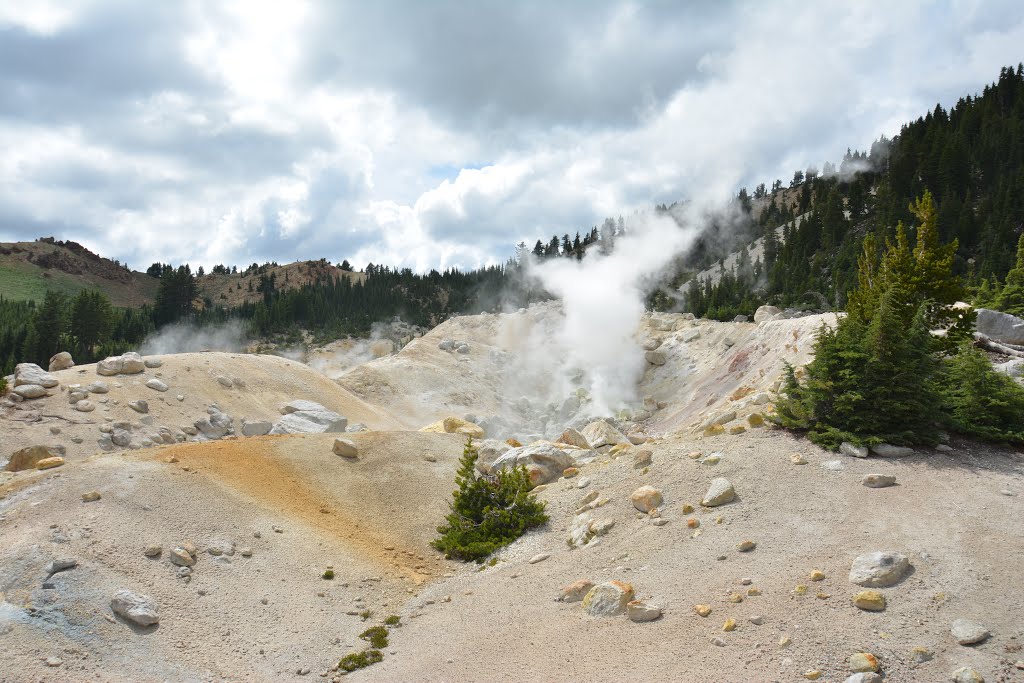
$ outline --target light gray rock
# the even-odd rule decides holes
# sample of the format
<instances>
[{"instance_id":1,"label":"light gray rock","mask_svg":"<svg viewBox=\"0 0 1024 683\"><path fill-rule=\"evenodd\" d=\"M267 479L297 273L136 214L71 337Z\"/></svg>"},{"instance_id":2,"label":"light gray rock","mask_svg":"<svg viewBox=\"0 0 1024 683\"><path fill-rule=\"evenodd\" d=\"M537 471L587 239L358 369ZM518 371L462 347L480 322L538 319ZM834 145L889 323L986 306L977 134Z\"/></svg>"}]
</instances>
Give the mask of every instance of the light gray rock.
<instances>
[{"instance_id":1,"label":"light gray rock","mask_svg":"<svg viewBox=\"0 0 1024 683\"><path fill-rule=\"evenodd\" d=\"M74 405L74 409L79 412L91 412L95 410L96 406L92 401L86 400L79 400Z\"/></svg>"},{"instance_id":2,"label":"light gray rock","mask_svg":"<svg viewBox=\"0 0 1024 683\"><path fill-rule=\"evenodd\" d=\"M720 477L712 480L708 490L702 500L702 505L709 507L716 507L730 502L735 499L735 491L733 486L725 477Z\"/></svg>"},{"instance_id":3,"label":"light gray rock","mask_svg":"<svg viewBox=\"0 0 1024 683\"><path fill-rule=\"evenodd\" d=\"M113 444L120 447L127 447L131 440L131 434L129 431L121 429L115 429L111 434L110 439Z\"/></svg>"},{"instance_id":4,"label":"light gray rock","mask_svg":"<svg viewBox=\"0 0 1024 683\"><path fill-rule=\"evenodd\" d=\"M666 354L663 351L653 350L645 352L645 358L648 363L655 366L662 366L666 364L667 360Z\"/></svg>"},{"instance_id":5,"label":"light gray rock","mask_svg":"<svg viewBox=\"0 0 1024 683\"><path fill-rule=\"evenodd\" d=\"M146 382L146 386L149 388L162 393L168 391L169 388L168 385L159 379L153 378Z\"/></svg>"},{"instance_id":6,"label":"light gray rock","mask_svg":"<svg viewBox=\"0 0 1024 683\"><path fill-rule=\"evenodd\" d=\"M163 363L162 359L154 358L145 358L144 363L145 367L153 369L162 367Z\"/></svg>"},{"instance_id":7,"label":"light gray rock","mask_svg":"<svg viewBox=\"0 0 1024 683\"><path fill-rule=\"evenodd\" d=\"M313 401L297 399L284 404L279 408L279 412L284 415L302 411L314 411L325 410L324 406Z\"/></svg>"},{"instance_id":8,"label":"light gray rock","mask_svg":"<svg viewBox=\"0 0 1024 683\"><path fill-rule=\"evenodd\" d=\"M45 570L48 575L52 575L59 572L74 568L78 566L78 561L73 558L62 558L52 560L47 566Z\"/></svg>"},{"instance_id":9,"label":"light gray rock","mask_svg":"<svg viewBox=\"0 0 1024 683\"><path fill-rule=\"evenodd\" d=\"M14 387L25 385L38 385L44 388L51 388L56 387L59 383L56 377L43 369L39 366L33 363L20 363L15 366L14 377Z\"/></svg>"},{"instance_id":10,"label":"light gray rock","mask_svg":"<svg viewBox=\"0 0 1024 683\"><path fill-rule=\"evenodd\" d=\"M132 352L128 352L120 356L112 356L98 362L96 366L97 375L106 376L115 376L121 374L137 374L145 371L145 365L143 359L138 353Z\"/></svg>"},{"instance_id":11,"label":"light gray rock","mask_svg":"<svg viewBox=\"0 0 1024 683\"><path fill-rule=\"evenodd\" d=\"M686 343L690 343L697 340L701 337L701 333L699 329L695 328L690 328L685 330L680 333L679 338L682 342Z\"/></svg>"},{"instance_id":12,"label":"light gray rock","mask_svg":"<svg viewBox=\"0 0 1024 683\"><path fill-rule=\"evenodd\" d=\"M357 459L359 454L358 448L354 442L348 439L340 438L336 438L332 449L333 453L344 458L351 459Z\"/></svg>"},{"instance_id":13,"label":"light gray rock","mask_svg":"<svg viewBox=\"0 0 1024 683\"><path fill-rule=\"evenodd\" d=\"M867 458L869 454L869 448L862 446L857 446L849 442L841 442L839 449L839 453L850 457L863 458Z\"/></svg>"},{"instance_id":14,"label":"light gray rock","mask_svg":"<svg viewBox=\"0 0 1024 683\"><path fill-rule=\"evenodd\" d=\"M592 616L605 617L618 615L627 611L627 604L634 599L634 591L631 585L618 581L609 581L594 586L583 599L583 610Z\"/></svg>"},{"instance_id":15,"label":"light gray rock","mask_svg":"<svg viewBox=\"0 0 1024 683\"><path fill-rule=\"evenodd\" d=\"M129 401L127 405L133 410L138 413L143 414L147 414L149 410L148 402L140 399L140 400Z\"/></svg>"},{"instance_id":16,"label":"light gray rock","mask_svg":"<svg viewBox=\"0 0 1024 683\"><path fill-rule=\"evenodd\" d=\"M857 673L852 675L845 679L844 683L884 683L882 678L878 673L870 672L865 673Z\"/></svg>"},{"instance_id":17,"label":"light gray rock","mask_svg":"<svg viewBox=\"0 0 1024 683\"><path fill-rule=\"evenodd\" d=\"M23 384L13 388L12 393L24 399L34 399L41 398L47 395L46 387L36 384Z\"/></svg>"},{"instance_id":18,"label":"light gray rock","mask_svg":"<svg viewBox=\"0 0 1024 683\"><path fill-rule=\"evenodd\" d=\"M441 341L438 345L438 349L444 351L453 351L456 345L455 341L450 339L446 339Z\"/></svg>"},{"instance_id":19,"label":"light gray rock","mask_svg":"<svg viewBox=\"0 0 1024 683\"><path fill-rule=\"evenodd\" d=\"M881 457L903 457L913 455L915 452L913 448L892 445L883 443L869 447L872 453Z\"/></svg>"},{"instance_id":20,"label":"light gray rock","mask_svg":"<svg viewBox=\"0 0 1024 683\"><path fill-rule=\"evenodd\" d=\"M733 322L736 323L745 323L749 321L748 315L739 314L734 317Z\"/></svg>"},{"instance_id":21,"label":"light gray rock","mask_svg":"<svg viewBox=\"0 0 1024 683\"><path fill-rule=\"evenodd\" d=\"M603 420L597 420L584 427L580 432L592 449L596 449L605 446L613 446L621 444L631 445L628 439L623 433L607 422Z\"/></svg>"},{"instance_id":22,"label":"light gray rock","mask_svg":"<svg viewBox=\"0 0 1024 683\"><path fill-rule=\"evenodd\" d=\"M70 404L74 404L80 401L88 398L89 394L87 391L75 390L77 391L70 391L68 395L68 400Z\"/></svg>"},{"instance_id":23,"label":"light gray rock","mask_svg":"<svg viewBox=\"0 0 1024 683\"><path fill-rule=\"evenodd\" d=\"M642 623L658 620L662 615L662 609L659 607L641 600L634 600L627 603L627 615L630 620L637 623Z\"/></svg>"},{"instance_id":24,"label":"light gray rock","mask_svg":"<svg viewBox=\"0 0 1024 683\"><path fill-rule=\"evenodd\" d=\"M353 423L346 426L345 432L350 433L356 433L370 431L368 427L364 424L360 423Z\"/></svg>"},{"instance_id":25,"label":"light gray rock","mask_svg":"<svg viewBox=\"0 0 1024 683\"><path fill-rule=\"evenodd\" d=\"M196 562L195 558L186 549L179 547L175 547L169 553L169 559L172 564L184 567L192 567Z\"/></svg>"},{"instance_id":26,"label":"light gray rock","mask_svg":"<svg viewBox=\"0 0 1024 683\"><path fill-rule=\"evenodd\" d=\"M985 683L985 679L980 673L969 667L961 667L953 672L951 676L952 683Z\"/></svg>"},{"instance_id":27,"label":"light gray rock","mask_svg":"<svg viewBox=\"0 0 1024 683\"><path fill-rule=\"evenodd\" d=\"M849 581L854 584L866 587L885 587L895 585L906 573L910 567L909 559L901 553L888 551L877 551L859 556L853 562L849 576Z\"/></svg>"},{"instance_id":28,"label":"light gray rock","mask_svg":"<svg viewBox=\"0 0 1024 683\"><path fill-rule=\"evenodd\" d=\"M222 386L228 388L233 388L234 384L232 379L226 376L221 375L216 377L216 381Z\"/></svg>"},{"instance_id":29,"label":"light gray rock","mask_svg":"<svg viewBox=\"0 0 1024 683\"><path fill-rule=\"evenodd\" d=\"M101 381L97 381L89 384L84 388L87 392L95 394L105 394L109 392L109 387L106 383Z\"/></svg>"},{"instance_id":30,"label":"light gray rock","mask_svg":"<svg viewBox=\"0 0 1024 683\"><path fill-rule=\"evenodd\" d=\"M770 305L762 305L755 311L754 318L754 322L758 324L771 320L778 314L782 313L781 309Z\"/></svg>"},{"instance_id":31,"label":"light gray rock","mask_svg":"<svg viewBox=\"0 0 1024 683\"><path fill-rule=\"evenodd\" d=\"M455 349L458 354L469 354L471 350L470 346L466 343L461 343Z\"/></svg>"},{"instance_id":32,"label":"light gray rock","mask_svg":"<svg viewBox=\"0 0 1024 683\"><path fill-rule=\"evenodd\" d=\"M48 368L50 372L54 372L74 367L75 363L70 353L64 351L56 353L50 358Z\"/></svg>"},{"instance_id":33,"label":"light gray rock","mask_svg":"<svg viewBox=\"0 0 1024 683\"><path fill-rule=\"evenodd\" d=\"M313 404L316 408L288 412L273 425L270 434L323 433L344 433L347 426L347 419L338 414L323 407L318 404Z\"/></svg>"},{"instance_id":34,"label":"light gray rock","mask_svg":"<svg viewBox=\"0 0 1024 683\"><path fill-rule=\"evenodd\" d=\"M864 476L862 480L863 485L870 488L883 488L892 486L896 484L896 477L891 475L887 475L872 473Z\"/></svg>"},{"instance_id":35,"label":"light gray rock","mask_svg":"<svg viewBox=\"0 0 1024 683\"><path fill-rule=\"evenodd\" d=\"M951 633L959 645L973 645L984 641L992 634L982 625L967 619L959 618L951 624Z\"/></svg>"},{"instance_id":36,"label":"light gray rock","mask_svg":"<svg viewBox=\"0 0 1024 683\"><path fill-rule=\"evenodd\" d=\"M996 341L1009 344L1024 345L1024 319L1010 314L983 308L976 309L976 327L977 331Z\"/></svg>"},{"instance_id":37,"label":"light gray rock","mask_svg":"<svg viewBox=\"0 0 1024 683\"><path fill-rule=\"evenodd\" d=\"M141 626L149 626L159 623L159 613L155 602L151 597L122 589L115 593L110 604L112 611L123 618Z\"/></svg>"},{"instance_id":38,"label":"light gray rock","mask_svg":"<svg viewBox=\"0 0 1024 683\"><path fill-rule=\"evenodd\" d=\"M535 445L512 448L494 461L489 469L492 473L508 467L525 466L533 484L537 485L550 482L559 478L564 470L576 464L575 458L569 452L564 451L549 443L541 443Z\"/></svg>"},{"instance_id":39,"label":"light gray rock","mask_svg":"<svg viewBox=\"0 0 1024 683\"><path fill-rule=\"evenodd\" d=\"M248 437L265 435L269 433L273 426L271 422L267 421L252 421L254 422L243 421L241 430L243 435Z\"/></svg>"},{"instance_id":40,"label":"light gray rock","mask_svg":"<svg viewBox=\"0 0 1024 683\"><path fill-rule=\"evenodd\" d=\"M491 465L503 455L513 449L508 443L495 439L485 439L476 443L476 446L478 451L477 470L488 475L491 471Z\"/></svg>"},{"instance_id":41,"label":"light gray rock","mask_svg":"<svg viewBox=\"0 0 1024 683\"><path fill-rule=\"evenodd\" d=\"M569 529L568 545L573 548L581 548L597 542L599 537L608 533L615 525L614 519L606 519L596 520L587 512L586 512L575 517ZM594 501L591 505L598 502Z\"/></svg>"},{"instance_id":42,"label":"light gray rock","mask_svg":"<svg viewBox=\"0 0 1024 683\"><path fill-rule=\"evenodd\" d=\"M215 440L222 438L230 432L233 424L233 418L218 410L214 409L209 412L208 416L194 422L194 426L202 436L208 439Z\"/></svg>"}]
</instances>

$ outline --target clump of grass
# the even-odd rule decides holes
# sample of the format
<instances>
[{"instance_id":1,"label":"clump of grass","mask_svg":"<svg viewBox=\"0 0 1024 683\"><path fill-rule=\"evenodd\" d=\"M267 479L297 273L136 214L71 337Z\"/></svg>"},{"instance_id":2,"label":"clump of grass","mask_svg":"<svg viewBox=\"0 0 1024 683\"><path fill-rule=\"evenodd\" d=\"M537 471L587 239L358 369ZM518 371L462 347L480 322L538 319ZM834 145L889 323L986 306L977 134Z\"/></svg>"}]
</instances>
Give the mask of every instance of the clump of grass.
<instances>
[{"instance_id":1,"label":"clump of grass","mask_svg":"<svg viewBox=\"0 0 1024 683\"><path fill-rule=\"evenodd\" d=\"M369 619L373 614L373 612L369 610L363 610L365 611L359 613L359 615L363 621L365 621Z\"/></svg>"},{"instance_id":2,"label":"clump of grass","mask_svg":"<svg viewBox=\"0 0 1024 683\"><path fill-rule=\"evenodd\" d=\"M382 649L388 646L388 629L383 626L374 626L366 630L360 634L360 638L369 642L374 649Z\"/></svg>"},{"instance_id":3,"label":"clump of grass","mask_svg":"<svg viewBox=\"0 0 1024 683\"><path fill-rule=\"evenodd\" d=\"M399 626L401 618L397 615L391 615L384 619L384 624L391 626Z\"/></svg>"},{"instance_id":4,"label":"clump of grass","mask_svg":"<svg viewBox=\"0 0 1024 683\"><path fill-rule=\"evenodd\" d=\"M335 576L335 572L331 569L327 569L322 573L322 578L326 580L333 580Z\"/></svg>"},{"instance_id":5,"label":"clump of grass","mask_svg":"<svg viewBox=\"0 0 1024 683\"><path fill-rule=\"evenodd\" d=\"M383 653L377 649L369 649L361 652L348 654L341 658L339 662L339 668L347 672L352 672L379 662L383 661Z\"/></svg>"}]
</instances>

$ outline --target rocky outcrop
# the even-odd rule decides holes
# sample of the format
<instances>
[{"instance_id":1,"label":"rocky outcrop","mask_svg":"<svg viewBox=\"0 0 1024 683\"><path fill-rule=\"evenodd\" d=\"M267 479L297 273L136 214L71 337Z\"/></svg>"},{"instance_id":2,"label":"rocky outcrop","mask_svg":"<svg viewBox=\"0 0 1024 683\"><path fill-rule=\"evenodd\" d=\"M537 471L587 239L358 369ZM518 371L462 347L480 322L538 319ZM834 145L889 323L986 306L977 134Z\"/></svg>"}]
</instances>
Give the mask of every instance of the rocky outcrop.
<instances>
[{"instance_id":1,"label":"rocky outcrop","mask_svg":"<svg viewBox=\"0 0 1024 683\"><path fill-rule=\"evenodd\" d=\"M281 408L283 415L273 426L269 432L271 434L333 433L344 433L348 423L346 418L312 401L299 400L290 402Z\"/></svg>"},{"instance_id":2,"label":"rocky outcrop","mask_svg":"<svg viewBox=\"0 0 1024 683\"><path fill-rule=\"evenodd\" d=\"M102 376L115 376L121 374L136 374L144 372L146 366L142 357L137 352L128 352L120 356L112 356L100 361L96 365L96 373Z\"/></svg>"},{"instance_id":3,"label":"rocky outcrop","mask_svg":"<svg viewBox=\"0 0 1024 683\"><path fill-rule=\"evenodd\" d=\"M59 382L57 378L34 363L20 363L15 366L14 377L14 387L33 385L40 386L44 388L53 388L58 386Z\"/></svg>"},{"instance_id":4,"label":"rocky outcrop","mask_svg":"<svg viewBox=\"0 0 1024 683\"><path fill-rule=\"evenodd\" d=\"M12 472L35 469L40 461L50 458L62 456L65 453L63 447L57 447L40 445L36 445L20 449L11 454L5 469Z\"/></svg>"},{"instance_id":5,"label":"rocky outcrop","mask_svg":"<svg viewBox=\"0 0 1024 683\"><path fill-rule=\"evenodd\" d=\"M559 478L564 470L576 464L575 458L567 452L550 443L540 443L511 449L495 460L488 470L492 473L508 467L526 466L532 484L537 485L550 482Z\"/></svg>"},{"instance_id":6,"label":"rocky outcrop","mask_svg":"<svg viewBox=\"0 0 1024 683\"><path fill-rule=\"evenodd\" d=\"M976 328L978 332L996 341L1009 344L1024 345L1024 320L1016 316L988 309L977 308Z\"/></svg>"}]
</instances>

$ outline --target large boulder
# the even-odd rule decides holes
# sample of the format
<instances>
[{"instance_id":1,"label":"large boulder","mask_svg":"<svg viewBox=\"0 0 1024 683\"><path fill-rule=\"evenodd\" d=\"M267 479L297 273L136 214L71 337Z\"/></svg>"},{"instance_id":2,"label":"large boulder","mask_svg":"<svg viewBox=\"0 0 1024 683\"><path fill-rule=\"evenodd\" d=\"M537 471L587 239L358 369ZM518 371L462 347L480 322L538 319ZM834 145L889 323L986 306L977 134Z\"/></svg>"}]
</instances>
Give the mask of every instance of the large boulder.
<instances>
[{"instance_id":1,"label":"large boulder","mask_svg":"<svg viewBox=\"0 0 1024 683\"><path fill-rule=\"evenodd\" d=\"M609 423L603 420L598 420L589 424L581 430L581 434L589 444L591 448L595 449L605 446L613 446L621 444L631 445L631 443L625 435Z\"/></svg>"},{"instance_id":2,"label":"large boulder","mask_svg":"<svg viewBox=\"0 0 1024 683\"><path fill-rule=\"evenodd\" d=\"M589 450L591 446L587 439L578 431L570 427L565 430L558 438L555 442L567 445L574 446L578 448Z\"/></svg>"},{"instance_id":3,"label":"large boulder","mask_svg":"<svg viewBox=\"0 0 1024 683\"><path fill-rule=\"evenodd\" d=\"M20 449L12 453L5 469L10 472L35 469L38 462L46 459L63 455L64 451L62 448L40 445L36 445Z\"/></svg>"},{"instance_id":4,"label":"large boulder","mask_svg":"<svg viewBox=\"0 0 1024 683\"><path fill-rule=\"evenodd\" d=\"M344 433L348 423L346 418L332 411L317 403L309 401L292 401L281 409L285 413L273 426L269 432L271 434L332 433Z\"/></svg>"},{"instance_id":5,"label":"large boulder","mask_svg":"<svg viewBox=\"0 0 1024 683\"><path fill-rule=\"evenodd\" d=\"M46 397L47 392L46 388L37 384L24 384L19 386L15 386L12 391L16 395L25 399L31 399Z\"/></svg>"},{"instance_id":6,"label":"large boulder","mask_svg":"<svg viewBox=\"0 0 1024 683\"><path fill-rule=\"evenodd\" d=\"M215 440L222 438L228 434L232 429L233 421L232 417L218 410L210 409L207 417L201 419L194 422L194 426L206 439Z\"/></svg>"},{"instance_id":7,"label":"large boulder","mask_svg":"<svg viewBox=\"0 0 1024 683\"><path fill-rule=\"evenodd\" d=\"M525 466L533 484L537 485L550 482L559 478L565 469L576 464L575 457L549 443L540 443L511 449L493 462L489 469L492 473L508 467Z\"/></svg>"},{"instance_id":8,"label":"large boulder","mask_svg":"<svg viewBox=\"0 0 1024 683\"><path fill-rule=\"evenodd\" d=\"M39 366L33 363L20 363L15 366L14 377L14 387L25 385L37 385L46 388L51 388L56 387L59 383L56 377L45 371Z\"/></svg>"},{"instance_id":9,"label":"large boulder","mask_svg":"<svg viewBox=\"0 0 1024 683\"><path fill-rule=\"evenodd\" d=\"M594 586L584 598L582 606L585 611L592 616L613 616L625 613L628 605L634 598L634 590L631 584L619 581L610 581Z\"/></svg>"},{"instance_id":10,"label":"large boulder","mask_svg":"<svg viewBox=\"0 0 1024 683\"><path fill-rule=\"evenodd\" d=\"M75 364L70 353L63 351L52 356L49 360L48 370L51 372L72 368Z\"/></svg>"},{"instance_id":11,"label":"large boulder","mask_svg":"<svg viewBox=\"0 0 1024 683\"><path fill-rule=\"evenodd\" d=\"M96 368L97 374L104 376L115 376L121 374L137 374L143 372L146 367L143 359L137 352L128 352L119 356L114 356L108 357L97 363Z\"/></svg>"},{"instance_id":12,"label":"large boulder","mask_svg":"<svg viewBox=\"0 0 1024 683\"><path fill-rule=\"evenodd\" d=\"M479 439L484 438L486 434L484 429L475 423L453 416L449 416L420 429L421 432L436 433L457 433L462 434Z\"/></svg>"},{"instance_id":13,"label":"large boulder","mask_svg":"<svg viewBox=\"0 0 1024 683\"><path fill-rule=\"evenodd\" d=\"M782 312L779 308L769 305L763 305L756 310L754 316L754 322L758 324L774 319L774 317Z\"/></svg>"},{"instance_id":14,"label":"large boulder","mask_svg":"<svg viewBox=\"0 0 1024 683\"><path fill-rule=\"evenodd\" d=\"M996 341L1011 344L1024 345L1024 320L1014 315L988 309L980 308L977 310L976 327L977 331Z\"/></svg>"},{"instance_id":15,"label":"large boulder","mask_svg":"<svg viewBox=\"0 0 1024 683\"><path fill-rule=\"evenodd\" d=\"M495 439L486 439L474 444L477 449L478 456L476 468L483 473L489 473L492 465L502 456L514 448L506 442Z\"/></svg>"}]
</instances>

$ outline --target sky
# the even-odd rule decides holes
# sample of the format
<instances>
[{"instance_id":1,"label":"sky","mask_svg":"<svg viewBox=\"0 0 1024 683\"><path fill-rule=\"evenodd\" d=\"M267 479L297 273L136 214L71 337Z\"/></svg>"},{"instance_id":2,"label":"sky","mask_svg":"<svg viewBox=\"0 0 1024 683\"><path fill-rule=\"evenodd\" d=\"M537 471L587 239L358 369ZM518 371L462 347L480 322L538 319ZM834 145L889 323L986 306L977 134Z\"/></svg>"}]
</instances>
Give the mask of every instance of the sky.
<instances>
[{"instance_id":1,"label":"sky","mask_svg":"<svg viewBox=\"0 0 1024 683\"><path fill-rule=\"evenodd\" d=\"M239 265L323 258L362 267L371 262L421 270L505 262L518 242L582 231L616 216L683 199L714 203L761 182L791 179L794 170L839 160L848 147L867 149L879 135L895 136L903 123L983 89L1004 67L1024 60L1024 9L1017 0L921 2L758 2L567 0L190 1L0 0L0 241L28 241L44 235L70 239L141 270L154 262Z\"/></svg>"}]
</instances>

